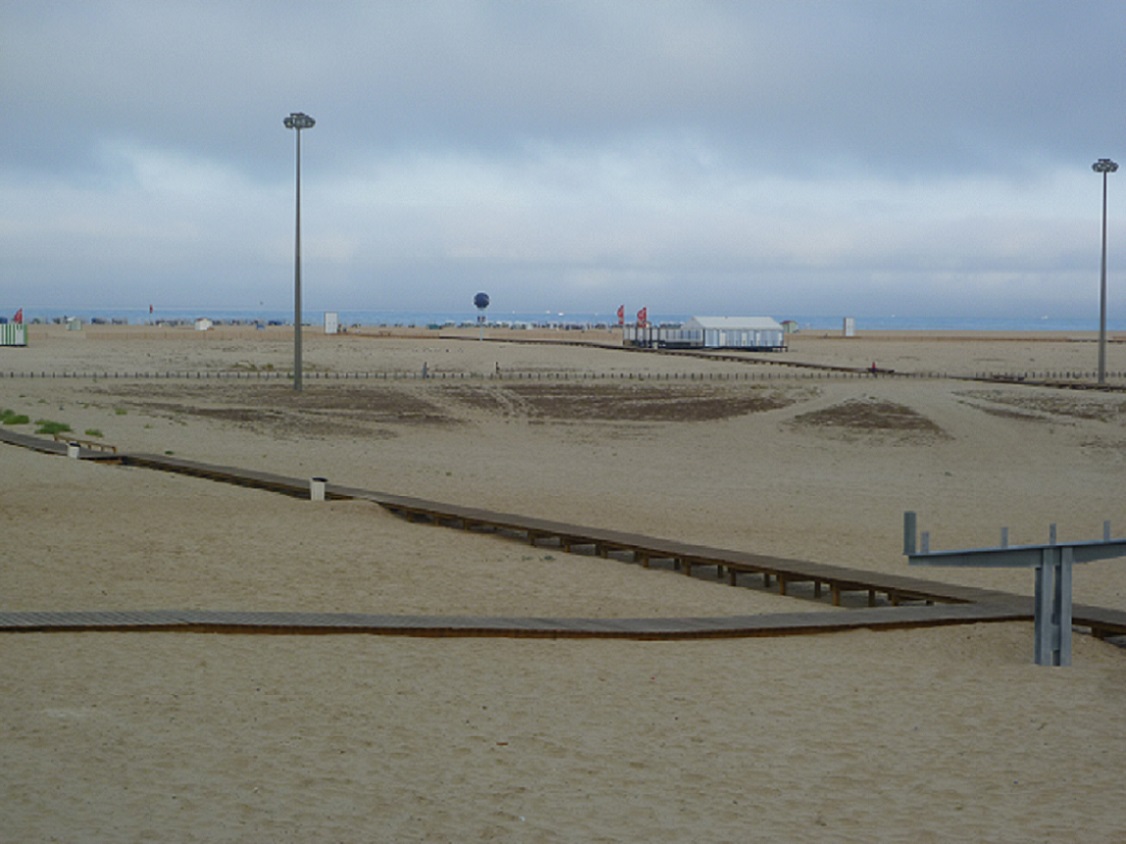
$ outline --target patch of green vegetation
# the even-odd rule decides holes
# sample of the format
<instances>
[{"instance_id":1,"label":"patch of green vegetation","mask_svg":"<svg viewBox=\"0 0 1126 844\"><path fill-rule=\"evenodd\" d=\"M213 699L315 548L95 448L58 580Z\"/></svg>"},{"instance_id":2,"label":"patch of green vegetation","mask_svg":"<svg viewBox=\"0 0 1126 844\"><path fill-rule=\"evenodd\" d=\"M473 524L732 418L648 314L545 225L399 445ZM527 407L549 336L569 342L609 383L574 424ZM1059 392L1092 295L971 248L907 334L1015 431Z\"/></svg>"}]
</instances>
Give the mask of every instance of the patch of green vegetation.
<instances>
[{"instance_id":1,"label":"patch of green vegetation","mask_svg":"<svg viewBox=\"0 0 1126 844\"><path fill-rule=\"evenodd\" d=\"M72 430L69 424L46 419L38 419L35 424L39 426L36 430L37 434L52 434L68 432Z\"/></svg>"},{"instance_id":2,"label":"patch of green vegetation","mask_svg":"<svg viewBox=\"0 0 1126 844\"><path fill-rule=\"evenodd\" d=\"M0 410L0 423L7 425L16 425L29 424L30 420L28 416L24 414L19 414L9 409Z\"/></svg>"},{"instance_id":3,"label":"patch of green vegetation","mask_svg":"<svg viewBox=\"0 0 1126 844\"><path fill-rule=\"evenodd\" d=\"M103 433L100 429L94 428L90 428L85 430L84 435L95 438L100 438L105 437Z\"/></svg>"},{"instance_id":4,"label":"patch of green vegetation","mask_svg":"<svg viewBox=\"0 0 1126 844\"><path fill-rule=\"evenodd\" d=\"M118 416L122 416L127 415L128 411L124 408L116 407L118 408L114 408L114 413Z\"/></svg>"}]
</instances>

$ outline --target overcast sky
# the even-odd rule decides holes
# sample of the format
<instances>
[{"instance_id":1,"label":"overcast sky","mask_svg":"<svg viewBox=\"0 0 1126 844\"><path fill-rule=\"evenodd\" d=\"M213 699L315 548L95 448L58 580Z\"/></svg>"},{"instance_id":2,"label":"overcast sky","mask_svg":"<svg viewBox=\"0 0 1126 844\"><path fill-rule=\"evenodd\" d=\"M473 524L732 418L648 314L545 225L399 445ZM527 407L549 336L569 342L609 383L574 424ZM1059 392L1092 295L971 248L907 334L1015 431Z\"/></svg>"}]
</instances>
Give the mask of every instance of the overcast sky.
<instances>
[{"instance_id":1,"label":"overcast sky","mask_svg":"<svg viewBox=\"0 0 1126 844\"><path fill-rule=\"evenodd\" d=\"M495 317L509 311L633 312L741 315L1039 315L1097 317L1102 183L1090 166L1100 156L1126 162L1126 2L1063 0L681 2L593 0L589 2L239 2L3 0L0 4L0 191L0 312L23 306L288 308L293 298L295 134L282 126L289 112L306 111L318 124L302 134L303 287L306 309L467 311L475 291L489 291ZM1109 178L1111 316L1126 314L1126 168Z\"/></svg>"}]
</instances>

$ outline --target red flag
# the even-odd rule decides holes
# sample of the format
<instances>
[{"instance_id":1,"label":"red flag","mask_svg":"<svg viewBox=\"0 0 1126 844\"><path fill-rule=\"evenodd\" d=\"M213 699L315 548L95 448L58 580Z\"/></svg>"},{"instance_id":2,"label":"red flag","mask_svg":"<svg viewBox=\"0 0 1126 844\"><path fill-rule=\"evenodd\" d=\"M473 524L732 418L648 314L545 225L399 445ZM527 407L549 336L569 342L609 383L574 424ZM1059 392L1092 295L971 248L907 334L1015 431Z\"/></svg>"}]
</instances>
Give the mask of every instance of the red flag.
<instances>
[{"instance_id":1,"label":"red flag","mask_svg":"<svg viewBox=\"0 0 1126 844\"><path fill-rule=\"evenodd\" d=\"M624 310L624 304L619 307L617 311L618 322L619 326L624 324L625 311Z\"/></svg>"},{"instance_id":2,"label":"red flag","mask_svg":"<svg viewBox=\"0 0 1126 844\"><path fill-rule=\"evenodd\" d=\"M21 307L15 314L13 320L14 324L23 324L23 311Z\"/></svg>"},{"instance_id":3,"label":"red flag","mask_svg":"<svg viewBox=\"0 0 1126 844\"><path fill-rule=\"evenodd\" d=\"M637 312L637 325L642 328L647 326L647 307L644 307Z\"/></svg>"}]
</instances>

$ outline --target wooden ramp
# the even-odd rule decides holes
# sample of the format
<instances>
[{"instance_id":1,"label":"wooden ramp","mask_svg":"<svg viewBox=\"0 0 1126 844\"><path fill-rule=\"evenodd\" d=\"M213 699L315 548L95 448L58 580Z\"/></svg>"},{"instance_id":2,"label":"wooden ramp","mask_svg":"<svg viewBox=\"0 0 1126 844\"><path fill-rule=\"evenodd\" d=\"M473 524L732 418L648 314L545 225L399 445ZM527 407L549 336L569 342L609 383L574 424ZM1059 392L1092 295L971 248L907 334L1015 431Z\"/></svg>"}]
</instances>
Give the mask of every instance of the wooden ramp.
<instances>
[{"instance_id":1,"label":"wooden ramp","mask_svg":"<svg viewBox=\"0 0 1126 844\"><path fill-rule=\"evenodd\" d=\"M732 586L751 575L787 596L793 584L811 584L814 599L827 589L834 605L841 605L845 593L866 593L868 606L839 613L796 613L727 617L606 619L602 618L516 618L408 616L331 613L273 613L197 611L79 612L0 612L0 632L175 630L179 631L266 633L357 633L423 636L493 636L555 638L677 639L789 635L857 629L885 629L1033 619L1032 600L1008 593L933 582L922 579L680 542L673 540L419 499L364 489L325 484L325 498L369 500L407 519L463 529L495 532L535 544L552 543L569 553L584 551L606 557L619 554L645 565L663 559L690 576L695 568L710 567ZM310 480L162 455L102 452L86 449L78 454L83 459L111 460L133 466L178 473L304 498L310 495ZM1126 611L1077 605L1073 609L1074 624L1102 637L1126 635ZM67 445L0 429L0 442L65 455ZM875 607L879 595L886 596L889 606Z\"/></svg>"}]
</instances>

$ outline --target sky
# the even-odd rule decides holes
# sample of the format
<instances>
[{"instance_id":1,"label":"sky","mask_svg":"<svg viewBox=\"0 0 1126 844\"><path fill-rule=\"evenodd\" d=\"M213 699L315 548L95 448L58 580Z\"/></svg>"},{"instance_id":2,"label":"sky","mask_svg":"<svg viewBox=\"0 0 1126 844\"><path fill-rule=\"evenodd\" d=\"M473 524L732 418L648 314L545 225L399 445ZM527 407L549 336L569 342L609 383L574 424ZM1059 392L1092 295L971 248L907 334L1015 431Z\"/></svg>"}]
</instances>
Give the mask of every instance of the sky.
<instances>
[{"instance_id":1,"label":"sky","mask_svg":"<svg viewBox=\"0 0 1126 844\"><path fill-rule=\"evenodd\" d=\"M620 304L651 313L790 316L804 314L1098 317L1103 180L1090 166L1104 156L1126 164L1123 44L1126 4L1118 0L777 0L666 2L662 0L409 0L319 3L254 0L3 0L0 4L0 313L20 307L292 308L294 283L296 134L282 123L291 112L307 112L317 125L301 133L302 290L305 309L455 311L488 291L491 312L614 312ZM1111 317L1126 316L1126 169L1108 178L1108 279Z\"/></svg>"}]
</instances>

